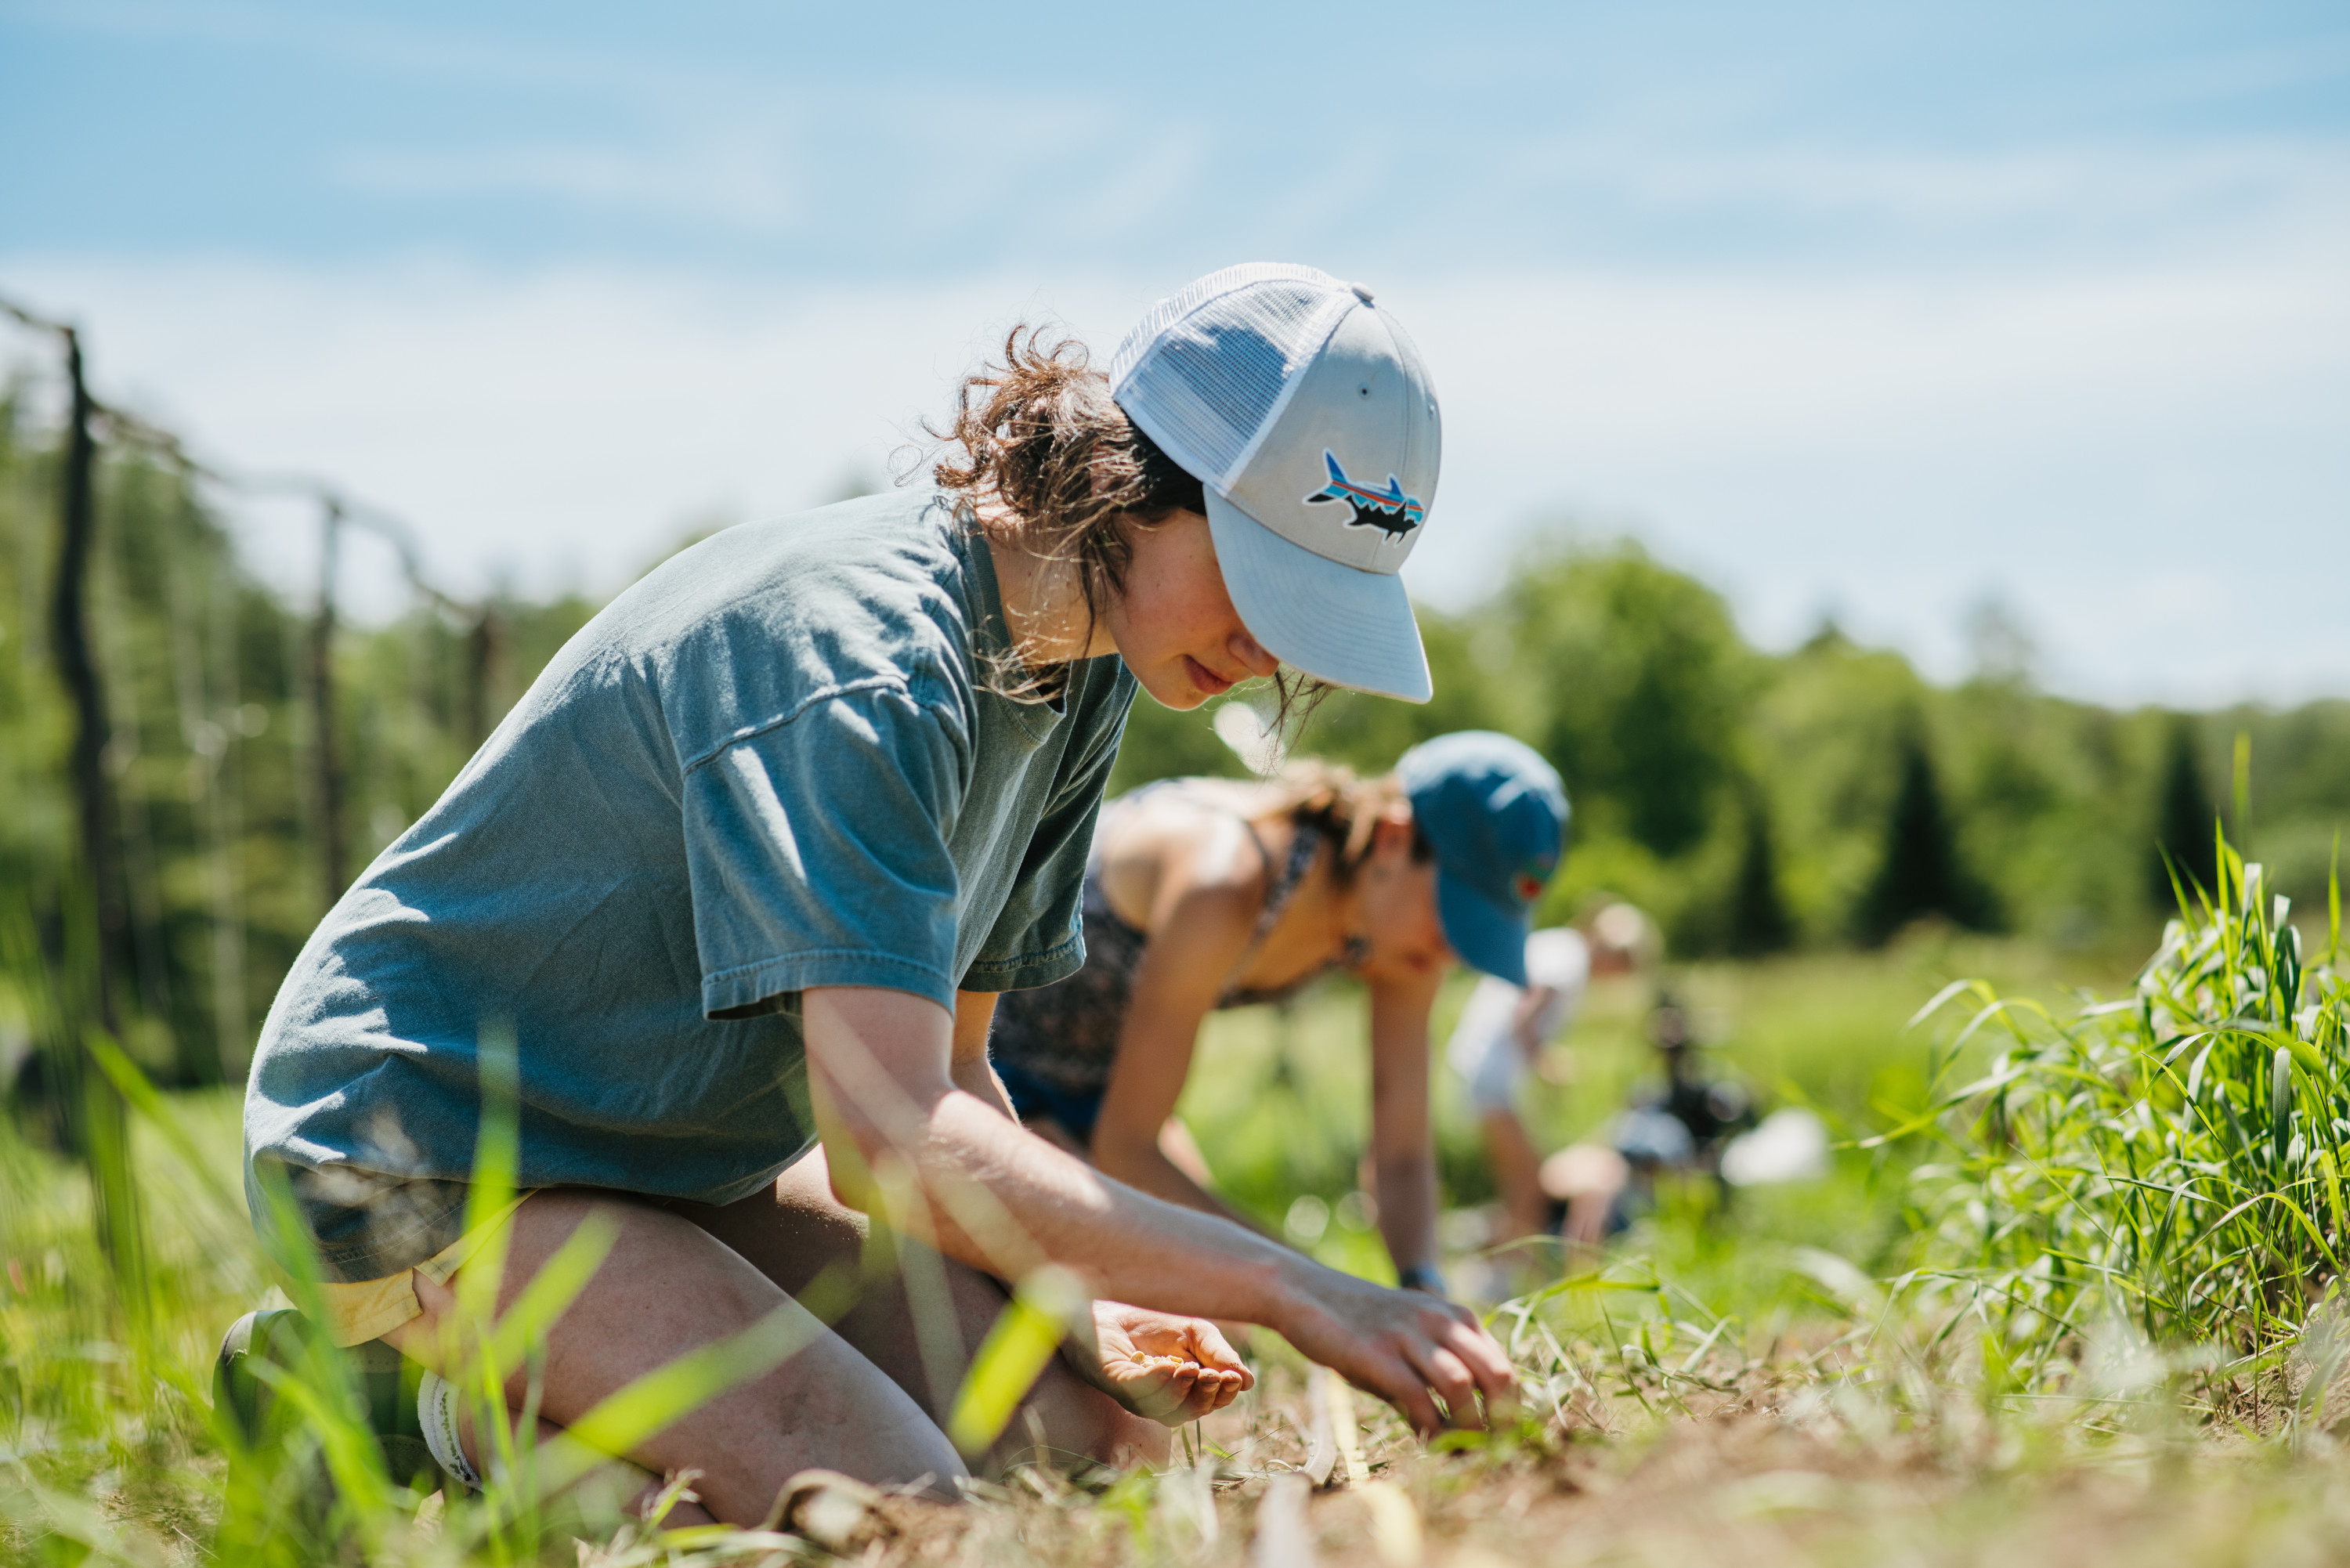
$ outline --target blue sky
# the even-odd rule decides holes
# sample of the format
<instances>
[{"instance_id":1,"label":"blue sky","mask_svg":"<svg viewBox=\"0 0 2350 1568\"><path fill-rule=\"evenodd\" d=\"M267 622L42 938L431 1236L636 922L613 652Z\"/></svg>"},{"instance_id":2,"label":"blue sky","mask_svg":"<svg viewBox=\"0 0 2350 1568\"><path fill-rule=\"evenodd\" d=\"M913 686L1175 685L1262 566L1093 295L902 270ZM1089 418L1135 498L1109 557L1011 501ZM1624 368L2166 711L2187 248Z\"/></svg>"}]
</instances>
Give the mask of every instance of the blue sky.
<instances>
[{"instance_id":1,"label":"blue sky","mask_svg":"<svg viewBox=\"0 0 2350 1568\"><path fill-rule=\"evenodd\" d=\"M1948 675L1963 670L1966 608L1992 595L2034 628L2052 684L2123 701L2350 691L2350 14L2336 5L946 7L115 4L0 4L0 139L16 151L0 210L0 289L86 322L104 383L234 462L326 471L412 517L444 576L609 587L692 522L790 508L883 465L989 338L1016 318L1057 317L1105 348L1151 298L1232 259L1302 259L1374 284L1420 339L1447 404L1446 477L1410 580L1436 602L1460 604L1493 582L1529 528L1629 529L1724 588L1756 637L1783 644L1828 611ZM238 509L262 561L291 562L301 532L265 506Z\"/></svg>"}]
</instances>

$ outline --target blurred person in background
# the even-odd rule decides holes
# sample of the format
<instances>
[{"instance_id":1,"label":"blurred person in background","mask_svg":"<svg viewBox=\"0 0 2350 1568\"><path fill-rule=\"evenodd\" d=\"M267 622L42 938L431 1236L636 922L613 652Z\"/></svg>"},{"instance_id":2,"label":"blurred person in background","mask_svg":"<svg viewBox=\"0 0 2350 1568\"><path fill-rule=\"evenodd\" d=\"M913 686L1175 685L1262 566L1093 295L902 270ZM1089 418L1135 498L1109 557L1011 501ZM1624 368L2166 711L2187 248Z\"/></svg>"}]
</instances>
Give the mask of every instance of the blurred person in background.
<instances>
[{"instance_id":1,"label":"blurred person in background","mask_svg":"<svg viewBox=\"0 0 2350 1568\"><path fill-rule=\"evenodd\" d=\"M1827 1173L1829 1157L1826 1128L1815 1114L1802 1106L1783 1106L1758 1123L1754 1096L1736 1075L1708 1071L1693 1033L1690 1016L1672 987L1660 985L1648 1028L1663 1075L1637 1090L1611 1123L1605 1141L1586 1141L1560 1151L1543 1163L1538 1179L1568 1247L1595 1248L1654 1206L1659 1179L1674 1172L1711 1178L1725 1199L1733 1189L1812 1179Z\"/></svg>"},{"instance_id":2,"label":"blurred person in background","mask_svg":"<svg viewBox=\"0 0 2350 1568\"><path fill-rule=\"evenodd\" d=\"M1355 974L1369 993L1372 1098L1369 1165L1378 1224L1400 1284L1439 1294L1429 1023L1434 998L1456 957L1513 986L1524 984L1529 910L1555 869L1563 846L1567 806L1556 774L1529 746L1499 733L1464 731L1415 746L1388 776L1366 780L1323 763L1297 762L1269 780L1176 779L1149 785L1107 805L1086 875L1087 966L1056 984L1003 997L990 1046L996 1068L1024 1123L1087 1158L1105 1172L1170 1201L1248 1222L1211 1190L1211 1175L1175 1111L1211 1011L1283 1000L1334 969Z\"/></svg>"},{"instance_id":3,"label":"blurred person in background","mask_svg":"<svg viewBox=\"0 0 2350 1568\"><path fill-rule=\"evenodd\" d=\"M1617 900L1600 904L1582 925L1537 929L1527 938L1523 987L1491 973L1481 979L1463 1008L1446 1048L1447 1061L1466 1084L1502 1204L1508 1240L1537 1235L1554 1228L1541 1180L1541 1158L1520 1114L1518 1101L1528 1073L1543 1063L1545 1049L1571 1025L1591 978L1635 972L1650 959L1655 946L1654 925L1636 907Z\"/></svg>"}]
</instances>

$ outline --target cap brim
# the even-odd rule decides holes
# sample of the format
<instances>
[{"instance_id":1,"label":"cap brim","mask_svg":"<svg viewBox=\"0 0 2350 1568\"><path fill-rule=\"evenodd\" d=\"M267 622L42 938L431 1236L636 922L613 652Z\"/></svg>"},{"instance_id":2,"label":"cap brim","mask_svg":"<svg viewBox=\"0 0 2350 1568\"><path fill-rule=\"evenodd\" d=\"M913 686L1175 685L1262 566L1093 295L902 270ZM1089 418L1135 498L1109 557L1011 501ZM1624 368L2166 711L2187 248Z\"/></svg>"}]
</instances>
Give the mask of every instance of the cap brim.
<instances>
[{"instance_id":1,"label":"cap brim","mask_svg":"<svg viewBox=\"0 0 2350 1568\"><path fill-rule=\"evenodd\" d=\"M1210 489L1205 500L1219 565L1233 604L1252 636L1284 664L1333 684L1418 702L1429 701L1433 691L1415 618L1400 577L1334 563L1279 536Z\"/></svg>"},{"instance_id":2,"label":"cap brim","mask_svg":"<svg viewBox=\"0 0 2350 1568\"><path fill-rule=\"evenodd\" d=\"M1526 984L1525 949L1531 924L1531 909L1505 906L1489 898L1440 865L1437 875L1437 906L1446 940L1462 960L1474 968L1522 988Z\"/></svg>"}]
</instances>

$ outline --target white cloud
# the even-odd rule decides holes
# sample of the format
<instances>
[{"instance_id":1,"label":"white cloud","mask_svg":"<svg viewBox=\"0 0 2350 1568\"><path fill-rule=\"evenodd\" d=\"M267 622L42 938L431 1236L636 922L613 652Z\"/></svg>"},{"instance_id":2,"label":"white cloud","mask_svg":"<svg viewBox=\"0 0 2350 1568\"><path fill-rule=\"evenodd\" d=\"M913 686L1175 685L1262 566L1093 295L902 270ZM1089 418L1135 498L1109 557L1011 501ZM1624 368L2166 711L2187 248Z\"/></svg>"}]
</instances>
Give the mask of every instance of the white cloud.
<instances>
[{"instance_id":1,"label":"white cloud","mask_svg":"<svg viewBox=\"0 0 2350 1568\"><path fill-rule=\"evenodd\" d=\"M1688 148L1608 135L1532 140L1496 171L1507 182L1582 184L1608 190L1641 204L1662 208L1764 209L1783 219L1864 214L1922 233L2023 223L2042 245L2079 232L2153 225L2175 242L2185 226L2221 207L2239 227L2249 219L2262 228L2327 215L2338 227L2350 197L2350 151L2336 139L2210 140L2179 146L2146 139L2116 143L1938 150L1767 143Z\"/></svg>"},{"instance_id":2,"label":"white cloud","mask_svg":"<svg viewBox=\"0 0 2350 1568\"><path fill-rule=\"evenodd\" d=\"M2327 586L2350 578L2350 300L2343 247L2030 275L1893 274L1841 282L1587 272L1495 272L1375 280L1422 345L1446 400L1448 454L1435 524L1409 571L1419 589L1456 604L1492 586L1527 518L1566 503L1599 518L1638 516L1661 550L1725 587L1756 633L1783 643L1833 603L1855 631L1892 641L1951 672L1965 606L1997 587L2025 613L2062 687L2108 697L2206 701L2350 690L2350 627ZM767 285L685 273L574 268L509 276L425 264L338 270L214 262L88 263L24 257L0 265L10 289L86 321L100 382L232 464L320 472L413 520L437 573L468 590L507 573L526 587L617 586L699 514L775 513L812 502L853 468L874 473L1013 319L1058 314L1104 349L1170 278L1070 274L1050 281ZM262 565L291 584L307 580L307 534L282 507L244 513Z\"/></svg>"},{"instance_id":3,"label":"white cloud","mask_svg":"<svg viewBox=\"0 0 2350 1568\"><path fill-rule=\"evenodd\" d=\"M2193 699L2350 690L2350 623L2330 600L2350 561L2350 449L2337 438L2350 407L2350 257L2336 250L2290 261L2045 277L1905 277L1842 285L1610 278L1528 279L1434 296L1411 316L1446 394L1449 451L1441 517L1474 526L1521 514L1546 478L1601 510L1640 514L1669 553L1731 587L1755 630L1780 643L1801 635L1825 604L1841 605L1849 627L1900 644L1952 673L1960 613L1987 584L2006 587L2031 613L2060 683L2106 696ZM2188 621L2147 612L2149 586L2184 574L2204 582L2210 611L2230 596L2250 614ZM1449 597L1474 591L1473 567L1430 579Z\"/></svg>"},{"instance_id":4,"label":"white cloud","mask_svg":"<svg viewBox=\"0 0 2350 1568\"><path fill-rule=\"evenodd\" d=\"M782 126L733 127L726 134L645 151L548 142L450 151L353 151L331 155L325 163L328 176L353 189L405 197L509 195L553 198L571 205L661 219L685 218L712 221L763 236L781 234L797 215L798 160Z\"/></svg>"}]
</instances>

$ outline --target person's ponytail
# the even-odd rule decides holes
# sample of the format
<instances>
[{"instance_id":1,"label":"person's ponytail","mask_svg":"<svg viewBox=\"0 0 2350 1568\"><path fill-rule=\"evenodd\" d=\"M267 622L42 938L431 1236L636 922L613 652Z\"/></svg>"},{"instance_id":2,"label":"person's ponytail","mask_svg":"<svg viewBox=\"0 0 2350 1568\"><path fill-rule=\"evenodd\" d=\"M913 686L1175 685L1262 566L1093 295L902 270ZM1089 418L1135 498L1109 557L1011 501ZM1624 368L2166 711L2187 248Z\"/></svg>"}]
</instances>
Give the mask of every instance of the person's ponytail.
<instances>
[{"instance_id":1,"label":"person's ponytail","mask_svg":"<svg viewBox=\"0 0 2350 1568\"><path fill-rule=\"evenodd\" d=\"M1273 813L1315 827L1333 846L1333 877L1341 888L1349 884L1370 853L1377 826L1390 808L1408 800L1393 773L1366 779L1343 765L1316 758L1302 758L1286 763L1269 781L1278 793ZM1425 843L1414 827L1413 858L1426 859Z\"/></svg>"}]
</instances>

